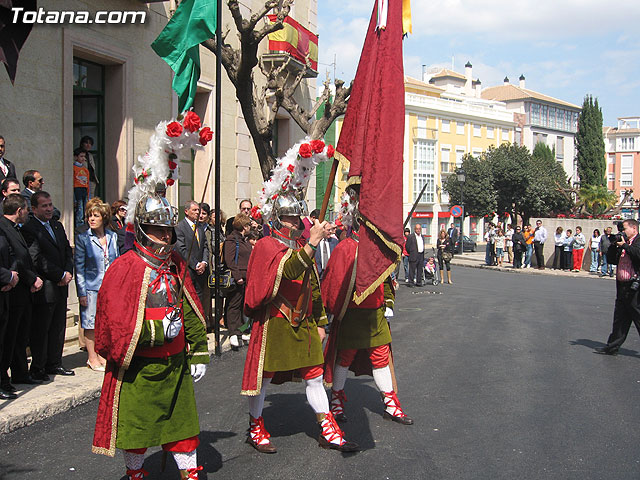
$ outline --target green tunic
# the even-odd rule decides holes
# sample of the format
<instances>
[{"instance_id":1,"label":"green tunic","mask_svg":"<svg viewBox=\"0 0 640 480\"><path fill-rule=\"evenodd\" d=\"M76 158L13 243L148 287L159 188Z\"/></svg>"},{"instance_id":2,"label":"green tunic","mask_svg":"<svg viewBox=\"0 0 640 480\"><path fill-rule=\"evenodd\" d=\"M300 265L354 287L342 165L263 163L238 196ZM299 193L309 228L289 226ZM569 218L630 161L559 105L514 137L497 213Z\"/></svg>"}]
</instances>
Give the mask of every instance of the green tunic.
<instances>
[{"instance_id":1,"label":"green tunic","mask_svg":"<svg viewBox=\"0 0 640 480\"><path fill-rule=\"evenodd\" d=\"M122 449L133 449L160 445L189 438L199 434L199 424L192 380L190 374L190 364L209 363L209 358L206 332L202 323L186 300L183 305L184 311L184 329L186 342L190 347L188 354L186 350L166 358L150 358L134 355L130 366L124 374L120 395L116 447ZM153 324L154 345L158 346L164 343L162 320L150 321L143 321L138 346L147 347L151 346Z\"/></svg>"},{"instance_id":2,"label":"green tunic","mask_svg":"<svg viewBox=\"0 0 640 480\"><path fill-rule=\"evenodd\" d=\"M384 315L386 307L393 308L394 300L394 293L390 283L391 279L387 279L384 283L384 295L385 301L382 307L376 309L356 308L348 308L340 322L337 344L337 350L358 349L363 349L380 346L391 343L391 336L389 327Z\"/></svg>"},{"instance_id":3,"label":"green tunic","mask_svg":"<svg viewBox=\"0 0 640 480\"><path fill-rule=\"evenodd\" d=\"M323 326L328 323L321 297L317 276L315 273L311 275L312 301L313 308L310 316L297 327L293 327L285 318L277 317L271 317L266 324L266 343L264 365L264 371L271 372L289 371L304 367L324 364L324 359L320 337L317 330L317 326ZM303 249L299 249L284 262L283 277L289 280L302 280L307 265L312 265L313 261Z\"/></svg>"}]
</instances>

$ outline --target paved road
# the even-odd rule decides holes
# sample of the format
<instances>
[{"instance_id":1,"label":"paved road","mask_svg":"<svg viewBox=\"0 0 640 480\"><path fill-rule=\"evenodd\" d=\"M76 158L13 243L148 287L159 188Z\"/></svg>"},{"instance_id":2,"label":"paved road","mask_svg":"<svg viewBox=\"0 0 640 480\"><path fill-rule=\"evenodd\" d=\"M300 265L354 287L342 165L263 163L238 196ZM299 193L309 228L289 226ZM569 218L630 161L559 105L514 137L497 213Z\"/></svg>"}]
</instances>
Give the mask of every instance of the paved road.
<instances>
[{"instance_id":1,"label":"paved road","mask_svg":"<svg viewBox=\"0 0 640 480\"><path fill-rule=\"evenodd\" d=\"M417 424L409 427L388 423L381 418L382 407L371 379L361 377L347 381L349 423L345 427L348 437L359 442L365 451L351 456L322 450L316 446L314 416L304 400L302 384L270 387L264 417L279 452L275 455L260 455L244 443L247 420L246 402L238 395L244 352L226 354L214 362L206 378L196 385L202 431L199 458L209 479L343 479L637 479L640 475L640 443L638 439L640 376L640 341L634 331L617 358L591 353L608 335L615 284L605 280L521 275L459 267L454 272L455 287L401 288L392 328L401 402ZM97 401L7 435L0 440L0 479L119 479L124 474L121 456L111 459L89 453ZM160 474L160 452L153 448L145 465L155 479L172 479L177 475L171 460L165 473Z\"/></svg>"}]
</instances>

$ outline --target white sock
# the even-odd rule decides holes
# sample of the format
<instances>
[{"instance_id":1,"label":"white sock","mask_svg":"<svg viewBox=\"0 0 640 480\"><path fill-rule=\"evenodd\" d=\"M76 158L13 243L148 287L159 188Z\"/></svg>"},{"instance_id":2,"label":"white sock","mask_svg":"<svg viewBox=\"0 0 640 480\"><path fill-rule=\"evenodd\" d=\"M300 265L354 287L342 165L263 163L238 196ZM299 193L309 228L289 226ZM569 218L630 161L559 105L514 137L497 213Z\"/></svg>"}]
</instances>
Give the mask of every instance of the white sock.
<instances>
[{"instance_id":1,"label":"white sock","mask_svg":"<svg viewBox=\"0 0 640 480\"><path fill-rule=\"evenodd\" d=\"M321 375L310 380L305 380L307 400L315 413L329 413L329 403L327 397L327 395L322 383L323 377Z\"/></svg>"},{"instance_id":2,"label":"white sock","mask_svg":"<svg viewBox=\"0 0 640 480\"><path fill-rule=\"evenodd\" d=\"M385 367L377 369L373 369L373 374L374 380L380 392L389 392L393 391L393 385L392 378L389 365Z\"/></svg>"},{"instance_id":3,"label":"white sock","mask_svg":"<svg viewBox=\"0 0 640 480\"><path fill-rule=\"evenodd\" d=\"M126 468L130 470L140 470L143 466L145 454L141 454L129 452L125 450L122 450L125 462Z\"/></svg>"},{"instance_id":4,"label":"white sock","mask_svg":"<svg viewBox=\"0 0 640 480\"><path fill-rule=\"evenodd\" d=\"M179 470L185 470L192 469L197 467L197 457L196 450L189 452L171 452Z\"/></svg>"},{"instance_id":5,"label":"white sock","mask_svg":"<svg viewBox=\"0 0 640 480\"><path fill-rule=\"evenodd\" d=\"M333 384L332 389L336 391L343 390L345 385L348 373L348 368L340 365L336 363L334 367L333 378Z\"/></svg>"},{"instance_id":6,"label":"white sock","mask_svg":"<svg viewBox=\"0 0 640 480\"><path fill-rule=\"evenodd\" d=\"M271 383L271 378L267 378L263 377L262 382L262 386L259 395L255 396L248 396L249 408L249 412L251 416L255 419L259 418L262 414L265 399L266 389L267 385Z\"/></svg>"}]
</instances>

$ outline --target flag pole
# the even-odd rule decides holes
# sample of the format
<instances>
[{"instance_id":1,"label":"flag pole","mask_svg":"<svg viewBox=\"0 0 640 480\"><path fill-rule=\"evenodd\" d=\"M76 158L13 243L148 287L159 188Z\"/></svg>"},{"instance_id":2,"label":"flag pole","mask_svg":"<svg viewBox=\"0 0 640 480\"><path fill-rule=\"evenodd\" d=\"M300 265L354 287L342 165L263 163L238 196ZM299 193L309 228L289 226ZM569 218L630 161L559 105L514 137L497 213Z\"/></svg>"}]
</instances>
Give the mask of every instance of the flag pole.
<instances>
[{"instance_id":1,"label":"flag pole","mask_svg":"<svg viewBox=\"0 0 640 480\"><path fill-rule=\"evenodd\" d=\"M422 189L420 193L417 197L412 207L405 220L403 225L403 229L404 229L410 220L410 219L418 204L420 199L424 193L429 182L425 182L425 184Z\"/></svg>"},{"instance_id":2,"label":"flag pole","mask_svg":"<svg viewBox=\"0 0 640 480\"><path fill-rule=\"evenodd\" d=\"M321 222L324 221L329 201L331 196L331 192L333 188L335 182L335 178L337 170L339 164L339 160L334 157L328 180L327 187L325 191L323 201L318 220Z\"/></svg>"},{"instance_id":3,"label":"flag pole","mask_svg":"<svg viewBox=\"0 0 640 480\"><path fill-rule=\"evenodd\" d=\"M220 248L221 213L220 196L221 147L220 143L221 135L221 100L222 96L221 87L221 49L222 41L221 34L222 12L222 0L217 0L216 5L216 89L215 112L215 180L214 186L215 204L215 254L213 257L215 263L214 268L215 281L214 292L214 314L215 355L221 356L220 333L220 326L217 314L222 303L220 296L220 274L218 266L219 256L221 255Z\"/></svg>"}]
</instances>

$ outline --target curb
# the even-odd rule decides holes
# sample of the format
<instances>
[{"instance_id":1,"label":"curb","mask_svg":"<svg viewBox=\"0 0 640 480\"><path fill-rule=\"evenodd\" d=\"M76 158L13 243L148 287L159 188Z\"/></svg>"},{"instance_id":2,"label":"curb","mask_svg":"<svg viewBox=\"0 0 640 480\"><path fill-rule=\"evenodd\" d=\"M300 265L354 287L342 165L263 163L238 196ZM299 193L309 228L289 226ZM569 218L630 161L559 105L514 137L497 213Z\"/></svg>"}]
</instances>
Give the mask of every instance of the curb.
<instances>
[{"instance_id":1,"label":"curb","mask_svg":"<svg viewBox=\"0 0 640 480\"><path fill-rule=\"evenodd\" d=\"M545 270L539 270L534 268L528 269L515 269L511 267L504 267L490 266L483 263L477 263L472 260L461 260L453 261L450 264L462 267L485 269L515 274L538 275L564 276L574 278L587 278L600 280L604 278L597 275L590 275L589 272L583 271L577 274L575 272L565 271L554 271L553 269L545 268ZM615 277L603 277L607 280L615 280Z\"/></svg>"},{"instance_id":2,"label":"curb","mask_svg":"<svg viewBox=\"0 0 640 480\"><path fill-rule=\"evenodd\" d=\"M54 381L39 385L15 385L26 388L18 390L19 399L0 401L0 440L5 435L24 427L29 426L60 413L68 411L75 407L89 402L99 397L102 385L103 375L96 374L85 366L86 353L80 350L77 344L69 347L66 343L64 354L65 364L72 365L76 375L67 377L61 376L55 377ZM230 351L231 347L226 335L221 335L222 353ZM209 352L214 360L215 345L213 333L208 336ZM77 334L75 338L70 341L77 341ZM77 331L77 327L69 327Z\"/></svg>"}]
</instances>

